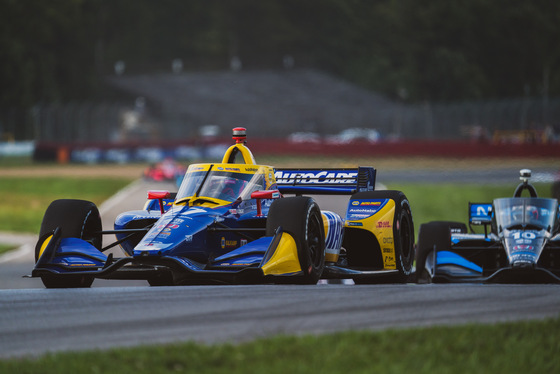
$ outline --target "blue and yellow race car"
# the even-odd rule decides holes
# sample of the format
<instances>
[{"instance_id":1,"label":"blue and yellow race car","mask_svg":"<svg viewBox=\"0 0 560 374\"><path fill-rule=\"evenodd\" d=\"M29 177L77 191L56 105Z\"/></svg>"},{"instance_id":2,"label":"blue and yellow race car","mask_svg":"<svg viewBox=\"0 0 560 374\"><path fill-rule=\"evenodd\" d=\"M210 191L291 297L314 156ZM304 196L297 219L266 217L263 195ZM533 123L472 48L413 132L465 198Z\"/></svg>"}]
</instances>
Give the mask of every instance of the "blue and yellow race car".
<instances>
[{"instance_id":1,"label":"blue and yellow race car","mask_svg":"<svg viewBox=\"0 0 560 374\"><path fill-rule=\"evenodd\" d=\"M36 264L30 276L40 277L47 288L89 287L95 279L145 279L153 286L193 284L270 283L316 284L319 279L351 278L358 283L406 281L412 272L414 253L414 231L410 204L401 191L374 191L376 170L370 167L347 169L279 169L257 164L246 143L246 129L234 128L234 143L226 152L221 163L190 164L177 193L150 191L144 209L122 213L115 221L113 230L103 230L97 207L89 201L65 199L53 201L44 215L35 252ZM311 196L322 194L350 195L347 211L344 219L336 213L322 210ZM103 252L119 245L126 255L120 259ZM116 235L116 241L103 248L102 237L107 234Z\"/></svg>"}]
</instances>

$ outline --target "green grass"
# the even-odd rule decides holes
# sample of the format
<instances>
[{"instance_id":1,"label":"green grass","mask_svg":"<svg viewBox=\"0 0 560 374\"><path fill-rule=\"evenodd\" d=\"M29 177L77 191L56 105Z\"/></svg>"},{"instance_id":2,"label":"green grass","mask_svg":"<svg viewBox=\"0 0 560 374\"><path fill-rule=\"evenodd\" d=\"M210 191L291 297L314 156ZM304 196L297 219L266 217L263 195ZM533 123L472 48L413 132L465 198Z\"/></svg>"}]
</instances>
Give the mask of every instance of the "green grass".
<instances>
[{"instance_id":1,"label":"green grass","mask_svg":"<svg viewBox=\"0 0 560 374\"><path fill-rule=\"evenodd\" d=\"M17 248L17 246L11 245L0 244L0 255L13 249Z\"/></svg>"},{"instance_id":2,"label":"green grass","mask_svg":"<svg viewBox=\"0 0 560 374\"><path fill-rule=\"evenodd\" d=\"M24 177L5 177L0 179L0 192L3 197L0 201L0 219L2 231L27 232L37 232L39 228L44 212L52 200L60 198L74 198L92 201L98 205L132 181L127 178L90 178L84 179L68 177L46 177L42 178ZM494 198L512 196L515 186L490 185L425 184L421 183L412 184L391 184L388 188L401 190L405 193L411 204L416 232L420 224L434 220L447 220L467 222L468 216L468 202L491 202ZM536 188L543 197L550 196L550 184L537 184Z\"/></svg>"},{"instance_id":3,"label":"green grass","mask_svg":"<svg viewBox=\"0 0 560 374\"><path fill-rule=\"evenodd\" d=\"M87 178L89 179L56 177L35 178L31 177L2 177L0 181L0 193L2 197L0 201L0 219L1 225L0 230L16 232L38 232L44 212L53 200L61 198L74 198L92 201L98 205L132 181L126 178Z\"/></svg>"},{"instance_id":4,"label":"green grass","mask_svg":"<svg viewBox=\"0 0 560 374\"><path fill-rule=\"evenodd\" d=\"M305 335L300 337L280 336L239 344L204 345L189 343L74 353L51 354L35 359L13 359L0 361L0 372L24 374L29 373L55 374L62 373L151 373L225 373L229 374L244 373L323 373L455 373L556 373L560 371L558 356L560 349L560 318L538 321L495 324L389 330L378 332L348 332L316 336Z\"/></svg>"},{"instance_id":5,"label":"green grass","mask_svg":"<svg viewBox=\"0 0 560 374\"><path fill-rule=\"evenodd\" d=\"M17 167L33 165L34 163L31 157L27 156L18 156L14 157L0 157L0 167L4 168L6 167L11 168L15 168Z\"/></svg>"}]
</instances>

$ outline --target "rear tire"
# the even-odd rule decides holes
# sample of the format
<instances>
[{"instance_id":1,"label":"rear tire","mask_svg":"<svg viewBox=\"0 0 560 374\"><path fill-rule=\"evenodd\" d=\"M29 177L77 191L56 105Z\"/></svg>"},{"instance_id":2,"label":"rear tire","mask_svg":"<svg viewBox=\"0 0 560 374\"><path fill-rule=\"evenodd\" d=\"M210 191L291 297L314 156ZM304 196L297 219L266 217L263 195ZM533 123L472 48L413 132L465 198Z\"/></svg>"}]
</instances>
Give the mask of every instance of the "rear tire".
<instances>
[{"instance_id":1,"label":"rear tire","mask_svg":"<svg viewBox=\"0 0 560 374\"><path fill-rule=\"evenodd\" d=\"M272 236L278 227L282 227L283 231L291 234L296 242L299 262L303 273L302 276L288 278L287 281L291 283L306 284L316 284L322 274L325 264L325 238L323 222L320 210L317 204L312 198L299 196L295 197L283 198L276 200L271 204L267 220L266 232L268 236Z\"/></svg>"},{"instance_id":2,"label":"rear tire","mask_svg":"<svg viewBox=\"0 0 560 374\"><path fill-rule=\"evenodd\" d=\"M61 227L61 238L78 238L89 242L100 251L102 247L102 236L100 232L102 228L101 218L98 209L94 203L82 200L66 199L60 199L52 202L46 210L41 226L39 237L40 239L35 248L35 260L39 260L39 254L42 243L57 227ZM93 277L78 275L59 275L53 274L41 276L44 285L48 288L71 288L90 287L93 282Z\"/></svg>"},{"instance_id":3,"label":"rear tire","mask_svg":"<svg viewBox=\"0 0 560 374\"><path fill-rule=\"evenodd\" d=\"M437 251L450 250L451 230L458 231L465 234L467 231L466 225L462 223L449 221L433 221L419 226L418 249L416 261L416 267L417 283L431 283L432 279L431 275L426 269L426 261L431 251Z\"/></svg>"},{"instance_id":4,"label":"rear tire","mask_svg":"<svg viewBox=\"0 0 560 374\"><path fill-rule=\"evenodd\" d=\"M412 215L410 205L404 193L400 191L390 190L383 190L379 191L372 191L360 192L353 195L351 199L392 199L395 203L395 212L392 224L396 266L399 272L398 276L392 279L388 278L387 281L402 282L400 283L409 281L412 273L414 257L415 257L414 246L414 228ZM380 283L378 278L355 278L354 282L358 284L363 284Z\"/></svg>"}]
</instances>

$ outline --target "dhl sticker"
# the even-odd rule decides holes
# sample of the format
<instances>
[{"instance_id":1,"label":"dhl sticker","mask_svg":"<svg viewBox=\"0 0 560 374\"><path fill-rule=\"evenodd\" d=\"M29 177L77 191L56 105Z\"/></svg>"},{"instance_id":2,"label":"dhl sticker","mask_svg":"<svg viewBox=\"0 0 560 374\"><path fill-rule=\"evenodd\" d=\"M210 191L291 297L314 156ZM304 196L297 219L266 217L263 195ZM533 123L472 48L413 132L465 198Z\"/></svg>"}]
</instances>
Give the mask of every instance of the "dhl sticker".
<instances>
[{"instance_id":1,"label":"dhl sticker","mask_svg":"<svg viewBox=\"0 0 560 374\"><path fill-rule=\"evenodd\" d=\"M376 224L376 228L380 229L383 228L390 228L392 227L390 222L388 221L378 221Z\"/></svg>"}]
</instances>

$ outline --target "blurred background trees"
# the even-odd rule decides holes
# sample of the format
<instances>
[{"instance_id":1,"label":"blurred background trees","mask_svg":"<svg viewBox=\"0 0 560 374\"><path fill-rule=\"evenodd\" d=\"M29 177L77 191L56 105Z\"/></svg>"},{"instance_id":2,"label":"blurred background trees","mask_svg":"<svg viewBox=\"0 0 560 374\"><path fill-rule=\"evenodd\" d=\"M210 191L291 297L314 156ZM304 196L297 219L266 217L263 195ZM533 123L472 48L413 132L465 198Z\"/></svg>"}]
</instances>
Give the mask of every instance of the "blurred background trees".
<instances>
[{"instance_id":1,"label":"blurred background trees","mask_svg":"<svg viewBox=\"0 0 560 374\"><path fill-rule=\"evenodd\" d=\"M229 70L232 59L237 58L244 69L281 69L283 63L319 69L395 99L406 102L445 102L527 96L538 97L559 96L560 89L560 2L552 0L358 0L235 0L50 0L0 0L0 111L23 116L26 110L38 102L59 102L97 98L106 95L103 77L115 74L115 64L120 60L125 74L150 74L170 70L173 59L180 59L183 70Z\"/></svg>"}]
</instances>

